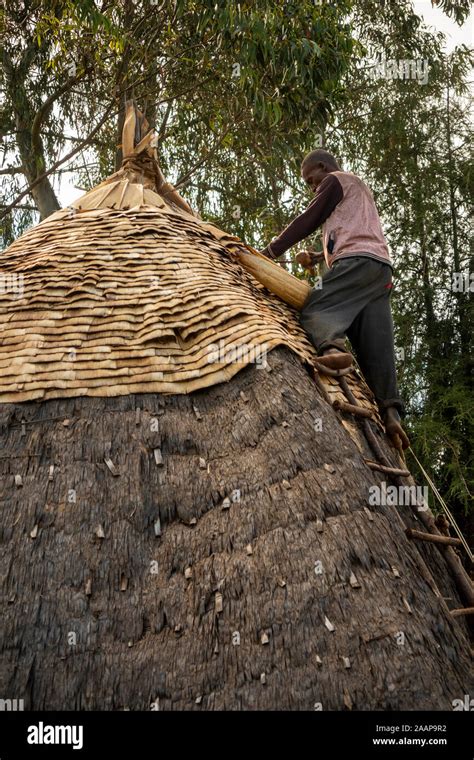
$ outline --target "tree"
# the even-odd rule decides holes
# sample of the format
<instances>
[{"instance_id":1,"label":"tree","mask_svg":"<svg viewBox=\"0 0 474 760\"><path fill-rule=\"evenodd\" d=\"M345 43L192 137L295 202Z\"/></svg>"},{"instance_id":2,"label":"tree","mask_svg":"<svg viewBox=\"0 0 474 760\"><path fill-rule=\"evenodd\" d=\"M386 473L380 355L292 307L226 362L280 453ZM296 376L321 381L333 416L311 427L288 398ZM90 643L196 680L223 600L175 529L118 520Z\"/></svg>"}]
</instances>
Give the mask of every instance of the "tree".
<instances>
[{"instance_id":1,"label":"tree","mask_svg":"<svg viewBox=\"0 0 474 760\"><path fill-rule=\"evenodd\" d=\"M212 193L228 184L224 201L235 205L243 194L240 180L229 184L228 165L253 164L260 189L265 184L255 165L265 157L272 168L297 149L301 127L311 132L322 128L337 94L338 82L349 61L354 43L344 17L351 4L345 0L334 7L309 1L277 4L264 0L229 5L225 0L197 2L187 0L102 3L99 10L91 0L84 2L27 0L19 10L17 3L8 3L4 16L5 40L3 48L5 101L2 120L7 137L4 154L17 150L21 160L15 171L24 175L28 183L38 182L31 190L42 219L58 206L49 177L39 179L47 165L64 148L66 124L75 125L78 143L90 132L98 110L112 101L119 116L115 128L120 135L124 97L134 96L151 123L158 123L165 169L180 165L179 187L199 178L199 191L189 187L191 195L208 193L211 197L202 210L213 207ZM91 142L100 160L94 171L79 174L81 183L96 182L109 167L115 149L110 122ZM118 146L116 165L122 160Z\"/></svg>"}]
</instances>

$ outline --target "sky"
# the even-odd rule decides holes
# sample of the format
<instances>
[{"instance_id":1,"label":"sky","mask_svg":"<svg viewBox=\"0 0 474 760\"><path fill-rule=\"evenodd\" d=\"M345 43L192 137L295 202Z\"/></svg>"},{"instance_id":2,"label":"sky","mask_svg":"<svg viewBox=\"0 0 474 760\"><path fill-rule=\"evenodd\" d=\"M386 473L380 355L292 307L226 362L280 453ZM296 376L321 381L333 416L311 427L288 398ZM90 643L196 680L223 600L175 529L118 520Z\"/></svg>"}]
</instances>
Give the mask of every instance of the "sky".
<instances>
[{"instance_id":1,"label":"sky","mask_svg":"<svg viewBox=\"0 0 474 760\"><path fill-rule=\"evenodd\" d=\"M416 14L423 18L427 26L431 26L447 35L446 46L447 52L451 52L456 45L464 44L471 46L474 41L474 14L471 10L470 16L463 26L459 27L454 21L446 16L440 8L432 6L431 0L414 0L413 5Z\"/></svg>"},{"instance_id":2,"label":"sky","mask_svg":"<svg viewBox=\"0 0 474 760\"><path fill-rule=\"evenodd\" d=\"M445 48L448 53L452 51L456 45L464 44L472 47L474 40L474 12L471 13L469 18L461 28L437 7L432 6L431 0L413 0L414 11L424 20L426 25L443 32L446 36ZM61 206L65 206L71 203L82 195L84 191L75 187L73 179L67 172L54 179L54 184Z\"/></svg>"}]
</instances>

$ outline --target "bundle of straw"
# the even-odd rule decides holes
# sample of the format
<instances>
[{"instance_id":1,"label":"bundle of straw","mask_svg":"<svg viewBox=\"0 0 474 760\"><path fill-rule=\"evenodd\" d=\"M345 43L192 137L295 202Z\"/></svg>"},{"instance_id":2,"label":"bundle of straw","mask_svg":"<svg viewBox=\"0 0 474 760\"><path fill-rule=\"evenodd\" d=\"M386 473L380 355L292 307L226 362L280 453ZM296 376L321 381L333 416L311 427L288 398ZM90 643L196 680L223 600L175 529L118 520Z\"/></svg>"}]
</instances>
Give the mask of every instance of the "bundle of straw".
<instances>
[{"instance_id":1,"label":"bundle of straw","mask_svg":"<svg viewBox=\"0 0 474 760\"><path fill-rule=\"evenodd\" d=\"M251 273L253 277L266 287L270 291L287 303L298 310L301 310L311 290L311 287L308 282L300 280L288 272L279 265L249 246L245 245L248 253L240 248L237 254L237 257L242 266Z\"/></svg>"}]
</instances>

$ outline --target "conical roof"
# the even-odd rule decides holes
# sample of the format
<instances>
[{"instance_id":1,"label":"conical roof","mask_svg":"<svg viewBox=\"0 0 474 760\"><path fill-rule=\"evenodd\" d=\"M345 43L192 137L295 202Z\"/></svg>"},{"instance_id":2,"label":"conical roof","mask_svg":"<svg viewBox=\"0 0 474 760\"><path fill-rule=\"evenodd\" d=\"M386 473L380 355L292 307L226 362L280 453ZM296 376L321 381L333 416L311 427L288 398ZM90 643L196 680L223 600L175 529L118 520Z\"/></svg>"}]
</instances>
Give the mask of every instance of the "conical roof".
<instances>
[{"instance_id":1,"label":"conical roof","mask_svg":"<svg viewBox=\"0 0 474 760\"><path fill-rule=\"evenodd\" d=\"M240 369L277 345L286 345L306 360L314 351L288 307L266 291L232 258L232 250L245 248L237 239L200 219L162 178L148 134L125 158L121 170L78 199L71 207L58 211L20 237L1 255L0 270L6 281L19 284L15 292L7 286L0 295L0 401L8 402L78 396L112 396L138 392L187 393L231 378Z\"/></svg>"},{"instance_id":2,"label":"conical roof","mask_svg":"<svg viewBox=\"0 0 474 760\"><path fill-rule=\"evenodd\" d=\"M143 392L188 393L229 379L250 362L263 366L266 354L277 345L287 346L305 362L312 363L316 354L292 309L261 285L236 258L249 250L238 238L201 219L162 176L150 131L137 142L136 109L129 104L123 139L124 162L121 169L66 208L59 210L18 238L0 257L0 274L7 285L0 293L0 403L80 396L116 396ZM265 261L283 279L286 290L307 287L273 263ZM371 392L360 380L352 380L353 388L361 403L372 406ZM336 382L326 381L335 398L343 397ZM148 127L141 116L141 132Z\"/></svg>"},{"instance_id":3,"label":"conical roof","mask_svg":"<svg viewBox=\"0 0 474 760\"><path fill-rule=\"evenodd\" d=\"M0 534L3 538L1 592L5 601L0 644L0 693L25 699L25 709L148 709L152 703L166 709L308 709L445 709L468 692L469 668L465 630L447 608L461 605L453 580L434 544L410 542L404 529L420 527L416 514L385 502L373 508L367 498L374 484L381 488L387 476L372 459L377 449L392 467L398 464L378 420L370 391L357 374L348 375L349 397L371 410L372 447L354 417L336 412L329 401L347 400L335 378L321 377L317 388L306 370L316 357L293 309L264 288L240 263L248 249L237 239L198 218L161 175L149 134L135 134L135 110L129 107L124 132L124 165L116 174L18 239L0 258L7 288L0 295L0 434L5 455L0 458ZM294 303L298 289L290 275L281 273ZM268 350L268 372L257 370Z\"/></svg>"}]
</instances>

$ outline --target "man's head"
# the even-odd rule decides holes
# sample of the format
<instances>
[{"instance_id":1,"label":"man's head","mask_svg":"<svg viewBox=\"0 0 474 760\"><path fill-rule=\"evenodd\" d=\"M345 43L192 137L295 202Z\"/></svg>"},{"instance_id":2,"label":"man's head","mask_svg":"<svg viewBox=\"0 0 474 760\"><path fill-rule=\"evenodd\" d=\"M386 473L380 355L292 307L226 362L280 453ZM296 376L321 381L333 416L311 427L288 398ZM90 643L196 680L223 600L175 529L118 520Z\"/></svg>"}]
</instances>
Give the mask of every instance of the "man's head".
<instances>
[{"instance_id":1,"label":"man's head","mask_svg":"<svg viewBox=\"0 0 474 760\"><path fill-rule=\"evenodd\" d=\"M340 171L340 167L336 159L328 152L322 149L317 149L306 155L301 165L301 174L304 180L311 188L315 192L318 186L329 173L336 171Z\"/></svg>"}]
</instances>

